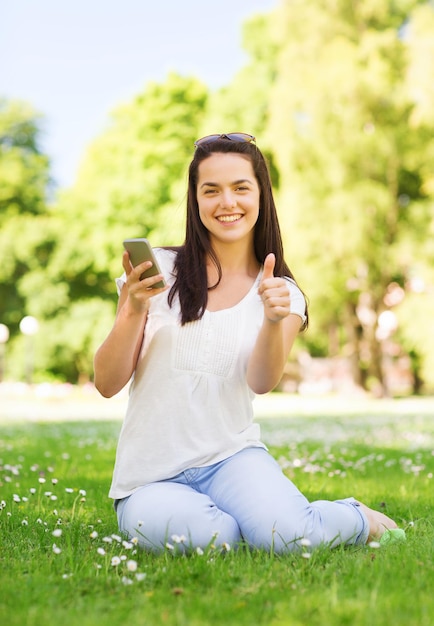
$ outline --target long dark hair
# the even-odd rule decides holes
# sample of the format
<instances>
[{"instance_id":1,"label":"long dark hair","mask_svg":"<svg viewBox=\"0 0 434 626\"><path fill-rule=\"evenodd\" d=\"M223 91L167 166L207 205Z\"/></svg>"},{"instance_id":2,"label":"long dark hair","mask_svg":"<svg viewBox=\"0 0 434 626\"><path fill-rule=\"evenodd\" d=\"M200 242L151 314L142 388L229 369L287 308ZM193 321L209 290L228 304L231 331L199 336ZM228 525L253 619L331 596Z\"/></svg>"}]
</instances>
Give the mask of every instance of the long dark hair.
<instances>
[{"instance_id":1,"label":"long dark hair","mask_svg":"<svg viewBox=\"0 0 434 626\"><path fill-rule=\"evenodd\" d=\"M260 209L254 232L254 250L257 261L262 266L268 253L273 252L276 258L275 275L294 278L284 259L282 239L267 164L262 154L255 144L224 139L220 139L197 146L193 159L189 166L186 226L186 235L184 245L178 248L174 268L176 278L168 297L170 306L178 293L181 310L181 323L183 324L200 319L206 310L209 289L215 288L219 284L222 274L220 262L212 248L208 232L200 219L197 198L198 169L201 162L214 153L235 153L247 157L251 162L260 190ZM208 280L206 262L208 256L215 265L219 276L217 283L211 287L208 286Z\"/></svg>"}]
</instances>

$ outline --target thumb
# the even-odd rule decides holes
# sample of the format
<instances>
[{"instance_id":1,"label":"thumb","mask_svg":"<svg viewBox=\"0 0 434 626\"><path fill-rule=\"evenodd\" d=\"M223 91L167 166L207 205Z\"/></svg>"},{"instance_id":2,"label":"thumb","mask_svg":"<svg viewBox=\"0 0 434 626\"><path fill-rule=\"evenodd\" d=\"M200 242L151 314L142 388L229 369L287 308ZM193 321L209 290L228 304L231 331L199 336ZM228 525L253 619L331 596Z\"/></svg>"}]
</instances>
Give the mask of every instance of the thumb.
<instances>
[{"instance_id":1,"label":"thumb","mask_svg":"<svg viewBox=\"0 0 434 626\"><path fill-rule=\"evenodd\" d=\"M269 253L265 259L263 267L263 273L262 280L266 279L271 278L274 276L274 270L276 259L275 260L275 255L273 253Z\"/></svg>"},{"instance_id":2,"label":"thumb","mask_svg":"<svg viewBox=\"0 0 434 626\"><path fill-rule=\"evenodd\" d=\"M122 264L124 269L127 276L131 273L132 269L130 261L129 253L126 251L123 252L122 260Z\"/></svg>"}]
</instances>

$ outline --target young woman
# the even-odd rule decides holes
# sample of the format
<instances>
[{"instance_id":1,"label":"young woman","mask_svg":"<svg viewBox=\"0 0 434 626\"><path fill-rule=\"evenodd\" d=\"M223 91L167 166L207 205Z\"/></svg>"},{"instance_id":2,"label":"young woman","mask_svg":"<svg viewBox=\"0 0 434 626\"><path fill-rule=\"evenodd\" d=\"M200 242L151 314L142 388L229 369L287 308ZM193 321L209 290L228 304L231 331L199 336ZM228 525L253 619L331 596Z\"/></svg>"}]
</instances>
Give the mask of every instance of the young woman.
<instances>
[{"instance_id":1,"label":"young woman","mask_svg":"<svg viewBox=\"0 0 434 626\"><path fill-rule=\"evenodd\" d=\"M241 133L208 136L198 140L189 172L185 244L176 249L155 250L167 287L152 288L163 276L139 280L149 263L132 268L127 252L123 256L124 275L117 281L120 296L114 327L95 355L95 385L106 398L120 391L133 375L128 408L119 441L110 496L114 499L120 529L131 537L137 536L143 549L162 550L173 536L182 537L182 549L244 542L248 546L281 552L300 549L302 539L308 539L313 546L363 543L397 524L353 499L309 502L281 470L260 439L259 425L253 423L252 401L254 394L266 393L278 384L295 338L308 321L305 299L283 258L282 242L267 165L252 136Z\"/></svg>"}]
</instances>

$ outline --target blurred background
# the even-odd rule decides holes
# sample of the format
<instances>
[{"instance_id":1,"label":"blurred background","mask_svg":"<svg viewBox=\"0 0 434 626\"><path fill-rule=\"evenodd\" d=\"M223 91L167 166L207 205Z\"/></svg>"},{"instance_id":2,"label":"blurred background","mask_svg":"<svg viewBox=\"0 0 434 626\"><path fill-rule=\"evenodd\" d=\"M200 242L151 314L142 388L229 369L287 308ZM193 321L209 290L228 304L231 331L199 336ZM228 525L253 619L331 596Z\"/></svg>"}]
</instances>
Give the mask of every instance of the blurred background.
<instances>
[{"instance_id":1,"label":"blurred background","mask_svg":"<svg viewBox=\"0 0 434 626\"><path fill-rule=\"evenodd\" d=\"M187 173L195 138L211 133L241 131L253 134L269 161L282 228L287 262L310 300L311 325L300 337L280 387L286 391L325 393L364 391L379 397L434 393L434 3L414 0L220 0L219 4L197 0L146 2L137 0L58 3L53 0L23 1L3 7L0 28L0 379L3 384L91 384L93 354L112 326L116 306L115 277L121 274L122 239L146 235L154 246L182 243Z\"/></svg>"}]
</instances>

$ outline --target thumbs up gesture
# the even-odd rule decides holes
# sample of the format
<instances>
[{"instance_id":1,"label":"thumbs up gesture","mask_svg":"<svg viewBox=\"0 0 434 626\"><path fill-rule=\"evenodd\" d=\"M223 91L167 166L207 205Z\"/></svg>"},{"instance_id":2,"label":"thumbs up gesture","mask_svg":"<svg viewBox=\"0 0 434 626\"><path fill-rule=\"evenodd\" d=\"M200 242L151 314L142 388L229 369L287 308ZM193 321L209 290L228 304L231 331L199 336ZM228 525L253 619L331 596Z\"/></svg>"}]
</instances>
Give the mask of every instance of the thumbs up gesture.
<instances>
[{"instance_id":1,"label":"thumbs up gesture","mask_svg":"<svg viewBox=\"0 0 434 626\"><path fill-rule=\"evenodd\" d=\"M290 294L287 282L283 277L274 277L275 259L275 254L269 253L264 262L262 278L258 288L258 292L263 302L265 316L272 322L279 322L290 314Z\"/></svg>"}]
</instances>

